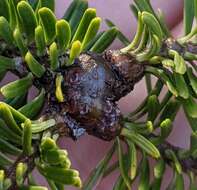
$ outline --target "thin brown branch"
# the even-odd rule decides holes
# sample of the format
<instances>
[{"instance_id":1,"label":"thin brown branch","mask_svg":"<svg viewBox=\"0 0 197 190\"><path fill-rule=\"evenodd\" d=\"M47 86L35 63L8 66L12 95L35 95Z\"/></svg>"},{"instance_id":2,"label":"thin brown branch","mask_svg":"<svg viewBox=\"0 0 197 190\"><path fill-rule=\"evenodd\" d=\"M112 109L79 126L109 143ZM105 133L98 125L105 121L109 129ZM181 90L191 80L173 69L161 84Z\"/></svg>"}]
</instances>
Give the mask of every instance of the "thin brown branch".
<instances>
[{"instance_id":1,"label":"thin brown branch","mask_svg":"<svg viewBox=\"0 0 197 190\"><path fill-rule=\"evenodd\" d=\"M19 163L23 163L27 165L27 170L24 175L24 182L27 178L29 173L30 173L34 170L35 166L35 158L37 158L39 153L38 150L38 148L35 148L36 152L35 150L34 153L29 156L26 156L22 154L17 158L13 165L9 168L8 169L6 172L6 177L11 179L12 183L11 187L7 190L17 190L20 188L17 186L16 179L16 168Z\"/></svg>"},{"instance_id":2,"label":"thin brown branch","mask_svg":"<svg viewBox=\"0 0 197 190\"><path fill-rule=\"evenodd\" d=\"M180 163L184 172L186 173L193 172L196 176L197 174L197 158L194 158L190 155L181 157L180 154L180 152L182 152L185 150L181 148L173 145L166 141L165 142L159 145L158 148L161 154L161 155L166 162L167 163L172 166L173 162L166 154L166 150L172 150L176 155L176 156Z\"/></svg>"}]
</instances>

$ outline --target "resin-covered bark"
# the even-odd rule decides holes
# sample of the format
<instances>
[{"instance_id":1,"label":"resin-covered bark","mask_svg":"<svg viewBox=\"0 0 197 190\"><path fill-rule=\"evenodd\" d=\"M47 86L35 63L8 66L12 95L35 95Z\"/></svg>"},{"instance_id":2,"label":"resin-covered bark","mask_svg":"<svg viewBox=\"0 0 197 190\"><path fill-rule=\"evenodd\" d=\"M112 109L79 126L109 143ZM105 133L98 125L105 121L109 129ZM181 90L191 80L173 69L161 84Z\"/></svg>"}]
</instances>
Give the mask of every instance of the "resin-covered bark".
<instances>
[{"instance_id":1,"label":"resin-covered bark","mask_svg":"<svg viewBox=\"0 0 197 190\"><path fill-rule=\"evenodd\" d=\"M119 99L129 93L134 87L135 83L143 77L144 73L144 66L141 64L137 64L134 58L129 55L121 54L120 51L110 51L105 52L104 54L82 53L73 65L61 71L62 77L63 75L62 89L64 97L64 102L59 103L54 95L54 87L53 89L53 93L49 92L49 107L47 110L48 115L55 114L60 123L68 127L73 138L76 138L83 134L85 131L89 134L93 135L105 140L110 140L116 137L119 133L122 126L122 117L119 109L116 103Z\"/></svg>"}]
</instances>

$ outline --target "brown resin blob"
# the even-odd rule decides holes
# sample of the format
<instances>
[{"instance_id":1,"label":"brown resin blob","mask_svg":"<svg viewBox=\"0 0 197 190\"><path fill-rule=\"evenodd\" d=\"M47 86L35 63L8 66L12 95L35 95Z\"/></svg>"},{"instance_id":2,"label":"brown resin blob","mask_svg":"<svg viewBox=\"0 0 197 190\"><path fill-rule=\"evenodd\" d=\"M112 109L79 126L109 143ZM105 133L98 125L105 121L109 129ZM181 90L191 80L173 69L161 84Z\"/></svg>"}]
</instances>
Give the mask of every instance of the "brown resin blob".
<instances>
[{"instance_id":1,"label":"brown resin blob","mask_svg":"<svg viewBox=\"0 0 197 190\"><path fill-rule=\"evenodd\" d=\"M104 140L110 140L116 137L120 132L122 125L122 116L118 107L117 106L116 101L128 94L133 88L135 83L139 81L144 75L144 66L141 64L136 62L134 58L129 55L123 54L119 51L107 51L103 54L99 55L92 53L82 53L72 66L66 68L62 74L64 78L62 84L62 89L65 101L63 103L59 103L58 111L61 116L61 123L64 123L70 130L70 135L75 139L81 135L86 131L87 133L98 137ZM49 101L53 101L51 97ZM51 111L52 107L47 111Z\"/></svg>"}]
</instances>

